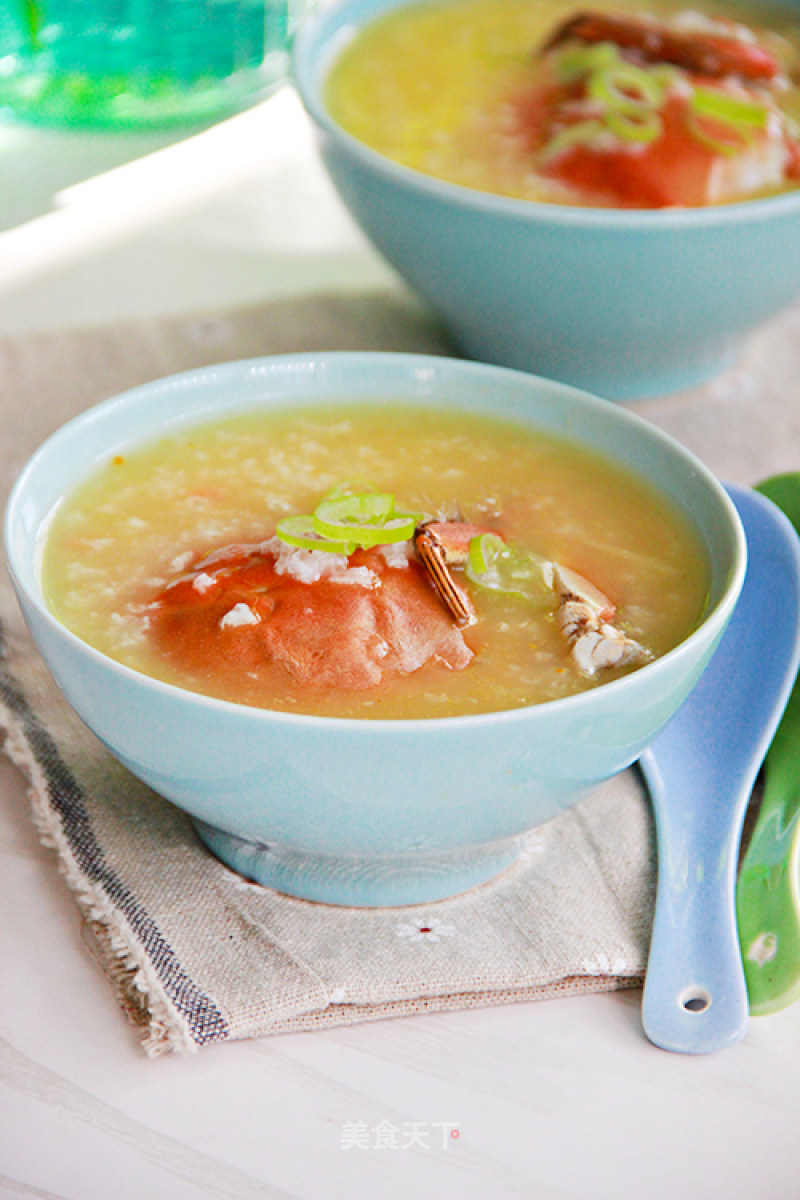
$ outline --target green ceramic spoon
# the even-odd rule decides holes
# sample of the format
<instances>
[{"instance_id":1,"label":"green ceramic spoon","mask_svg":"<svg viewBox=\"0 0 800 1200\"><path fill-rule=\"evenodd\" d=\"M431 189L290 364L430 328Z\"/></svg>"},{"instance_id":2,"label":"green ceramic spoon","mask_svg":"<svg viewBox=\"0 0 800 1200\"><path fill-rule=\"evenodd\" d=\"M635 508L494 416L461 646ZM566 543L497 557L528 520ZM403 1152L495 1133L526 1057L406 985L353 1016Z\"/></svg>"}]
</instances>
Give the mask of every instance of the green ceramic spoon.
<instances>
[{"instance_id":1,"label":"green ceramic spoon","mask_svg":"<svg viewBox=\"0 0 800 1200\"><path fill-rule=\"evenodd\" d=\"M800 997L800 681L799 677L765 760L763 802L739 874L737 889L737 919L751 1014L760 1015L781 1010ZM756 488L783 510L800 534L800 471L776 476L765 481Z\"/></svg>"}]
</instances>

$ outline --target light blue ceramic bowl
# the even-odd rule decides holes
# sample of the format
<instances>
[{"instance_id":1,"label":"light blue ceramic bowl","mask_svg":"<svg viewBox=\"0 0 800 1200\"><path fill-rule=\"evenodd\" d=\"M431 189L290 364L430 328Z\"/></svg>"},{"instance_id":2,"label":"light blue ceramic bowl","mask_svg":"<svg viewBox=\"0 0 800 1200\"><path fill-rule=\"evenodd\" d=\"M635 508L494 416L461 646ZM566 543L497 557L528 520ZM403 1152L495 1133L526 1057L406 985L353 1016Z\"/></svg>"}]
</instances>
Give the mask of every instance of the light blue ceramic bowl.
<instances>
[{"instance_id":1,"label":"light blue ceramic bowl","mask_svg":"<svg viewBox=\"0 0 800 1200\"><path fill-rule=\"evenodd\" d=\"M42 656L70 704L103 742L132 772L193 817L206 843L231 867L270 886L309 899L352 905L395 905L436 900L491 878L516 858L520 835L581 800L594 786L628 766L669 718L701 672L733 609L743 577L746 556L741 525L726 494L699 462L655 428L617 406L529 374L445 358L366 353L276 357L198 370L123 393L69 422L42 446L17 481L5 516L7 556L22 609ZM49 516L60 499L108 457L174 427L252 408L339 402L348 398L489 412L570 437L644 473L686 511L706 542L712 569L711 601L703 625L675 650L627 677L582 695L516 711L447 719L396 721L318 718L237 706L166 685L117 664L83 643L55 620L43 603L38 570L39 552Z\"/></svg>"},{"instance_id":2,"label":"light blue ceramic bowl","mask_svg":"<svg viewBox=\"0 0 800 1200\"><path fill-rule=\"evenodd\" d=\"M777 197L699 210L637 211L588 209L517 201L451 185L392 163L342 131L325 110L324 85L332 60L363 23L406 0L341 0L314 13L300 31L294 47L293 79L317 132L322 158L344 203L380 252L443 318L463 351L473 357L562 380L615 400L682 389L715 375L739 353L746 335L793 302L800 292L800 190ZM800 0L786 0L786 5L800 17Z\"/></svg>"}]
</instances>

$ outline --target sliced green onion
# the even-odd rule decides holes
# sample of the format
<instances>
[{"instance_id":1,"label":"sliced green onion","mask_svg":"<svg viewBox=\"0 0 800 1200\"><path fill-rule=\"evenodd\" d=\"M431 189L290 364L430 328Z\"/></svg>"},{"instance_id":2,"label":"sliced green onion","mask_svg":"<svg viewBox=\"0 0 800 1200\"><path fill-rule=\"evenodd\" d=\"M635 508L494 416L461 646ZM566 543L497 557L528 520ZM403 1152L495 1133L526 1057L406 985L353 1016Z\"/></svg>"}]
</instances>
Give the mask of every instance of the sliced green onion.
<instances>
[{"instance_id":1,"label":"sliced green onion","mask_svg":"<svg viewBox=\"0 0 800 1200\"><path fill-rule=\"evenodd\" d=\"M590 97L619 111L626 111L643 106L654 108L660 106L664 98L664 87L659 78L650 71L632 64L620 62L603 70L592 72L587 89Z\"/></svg>"},{"instance_id":2,"label":"sliced green onion","mask_svg":"<svg viewBox=\"0 0 800 1200\"><path fill-rule=\"evenodd\" d=\"M716 153L729 156L742 152L751 145L753 138L753 130L746 126L737 126L698 114L688 110L686 116L686 128L693 138Z\"/></svg>"},{"instance_id":3,"label":"sliced green onion","mask_svg":"<svg viewBox=\"0 0 800 1200\"><path fill-rule=\"evenodd\" d=\"M609 131L603 121L593 118L576 122L561 129L542 147L539 153L541 161L545 162L566 151L582 145L592 147Z\"/></svg>"},{"instance_id":4,"label":"sliced green onion","mask_svg":"<svg viewBox=\"0 0 800 1200\"><path fill-rule=\"evenodd\" d=\"M496 535L487 533L471 538L465 572L472 581L485 588L530 599L542 600L552 596L552 590L547 586L543 568L544 560L532 553L509 545Z\"/></svg>"},{"instance_id":5,"label":"sliced green onion","mask_svg":"<svg viewBox=\"0 0 800 1200\"><path fill-rule=\"evenodd\" d=\"M490 569L498 554L506 548L506 543L497 535L488 532L471 538L468 549L468 564L475 575L486 574Z\"/></svg>"},{"instance_id":6,"label":"sliced green onion","mask_svg":"<svg viewBox=\"0 0 800 1200\"><path fill-rule=\"evenodd\" d=\"M567 83L575 81L597 70L601 70L620 62L619 48L613 42L602 42L591 46L570 47L560 52L555 61L555 70L559 82Z\"/></svg>"},{"instance_id":7,"label":"sliced green onion","mask_svg":"<svg viewBox=\"0 0 800 1200\"><path fill-rule=\"evenodd\" d=\"M687 109L687 129L694 138L717 153L730 156L740 152L751 145L757 131L765 128L769 117L769 109L762 104L715 90L698 87L693 89Z\"/></svg>"},{"instance_id":8,"label":"sliced green onion","mask_svg":"<svg viewBox=\"0 0 800 1200\"><path fill-rule=\"evenodd\" d=\"M316 532L326 538L334 539L349 536L356 545L366 548L377 545L401 542L411 538L418 522L414 514L398 514L381 524L338 524L321 521L315 513L312 518L313 526Z\"/></svg>"},{"instance_id":9,"label":"sliced green onion","mask_svg":"<svg viewBox=\"0 0 800 1200\"><path fill-rule=\"evenodd\" d=\"M643 107L637 110L625 110L610 108L606 115L606 122L609 129L614 135L624 140L645 143L653 141L659 137L663 128L660 116L655 110Z\"/></svg>"},{"instance_id":10,"label":"sliced green onion","mask_svg":"<svg viewBox=\"0 0 800 1200\"><path fill-rule=\"evenodd\" d=\"M750 126L765 129L770 111L764 104L711 89L695 87L689 101L689 107L693 112L733 126Z\"/></svg>"},{"instance_id":11,"label":"sliced green onion","mask_svg":"<svg viewBox=\"0 0 800 1200\"><path fill-rule=\"evenodd\" d=\"M310 515L291 516L279 522L276 528L276 536L287 545L310 550L320 550L332 553L344 554L349 556L355 550L355 544L350 541L336 541L323 536L314 528L314 516Z\"/></svg>"},{"instance_id":12,"label":"sliced green onion","mask_svg":"<svg viewBox=\"0 0 800 1200\"><path fill-rule=\"evenodd\" d=\"M286 544L302 548L350 555L358 547L367 548L382 544L397 543L410 539L422 518L419 514L395 511L393 494L373 492L354 494L330 493L317 507L313 514L289 517L278 523L275 535Z\"/></svg>"},{"instance_id":13,"label":"sliced green onion","mask_svg":"<svg viewBox=\"0 0 800 1200\"><path fill-rule=\"evenodd\" d=\"M318 505L313 515L313 524L316 531L325 537L335 539L350 537L360 546L365 547L404 541L411 538L420 519L417 514L397 512L394 507L394 495L386 493L363 493L335 498L328 497Z\"/></svg>"},{"instance_id":14,"label":"sliced green onion","mask_svg":"<svg viewBox=\"0 0 800 1200\"><path fill-rule=\"evenodd\" d=\"M322 522L337 526L355 526L380 523L392 515L394 510L394 495L387 493L366 493L328 497L317 506L314 515Z\"/></svg>"}]
</instances>

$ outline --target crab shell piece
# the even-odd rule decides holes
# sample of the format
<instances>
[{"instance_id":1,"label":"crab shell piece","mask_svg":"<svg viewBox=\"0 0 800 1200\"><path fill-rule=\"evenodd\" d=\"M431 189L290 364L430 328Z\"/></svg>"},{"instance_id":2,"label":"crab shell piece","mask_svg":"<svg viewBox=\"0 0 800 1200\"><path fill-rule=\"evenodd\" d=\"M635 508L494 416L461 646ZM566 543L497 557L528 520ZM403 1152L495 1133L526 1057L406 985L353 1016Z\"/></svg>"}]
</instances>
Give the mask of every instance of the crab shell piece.
<instances>
[{"instance_id":1,"label":"crab shell piece","mask_svg":"<svg viewBox=\"0 0 800 1200\"><path fill-rule=\"evenodd\" d=\"M448 565L462 565L467 562L470 542L476 537L490 533L502 539L502 534L495 530L469 522L458 520L430 520L419 526L415 534L415 542L423 532L435 540L441 550Z\"/></svg>"},{"instance_id":2,"label":"crab shell piece","mask_svg":"<svg viewBox=\"0 0 800 1200\"><path fill-rule=\"evenodd\" d=\"M759 43L734 36L697 30L676 30L655 21L613 15L590 11L573 16L559 26L543 48L545 52L566 41L573 39L591 43L612 42L621 48L633 50L646 61L668 63L709 78L721 78L732 75L751 80L768 80L780 75L781 66L777 58Z\"/></svg>"},{"instance_id":3,"label":"crab shell piece","mask_svg":"<svg viewBox=\"0 0 800 1200\"><path fill-rule=\"evenodd\" d=\"M419 525L414 535L415 550L440 598L458 625L463 627L475 624L477 619L473 603L465 589L456 582L448 567L466 564L472 539L486 533L497 533L493 530L468 522L457 520L446 521L432 520Z\"/></svg>"},{"instance_id":4,"label":"crab shell piece","mask_svg":"<svg viewBox=\"0 0 800 1200\"><path fill-rule=\"evenodd\" d=\"M459 626L468 626L476 623L477 619L474 606L466 592L454 579L449 569L446 551L433 531L424 528L417 531L414 540L416 552L441 600Z\"/></svg>"},{"instance_id":5,"label":"crab shell piece","mask_svg":"<svg viewBox=\"0 0 800 1200\"><path fill-rule=\"evenodd\" d=\"M358 690L378 686L384 679L412 673L431 660L456 671L466 667L474 655L429 585L427 574L420 564L405 558L395 567L379 549L356 551L349 559L316 551L280 549L275 538L265 543L232 545L207 556L162 589L148 609L150 636L172 662L191 671L207 672L210 663L224 663L229 677L254 677L268 664L276 664L299 684ZM313 578L305 574L313 555L330 560L325 571Z\"/></svg>"}]
</instances>

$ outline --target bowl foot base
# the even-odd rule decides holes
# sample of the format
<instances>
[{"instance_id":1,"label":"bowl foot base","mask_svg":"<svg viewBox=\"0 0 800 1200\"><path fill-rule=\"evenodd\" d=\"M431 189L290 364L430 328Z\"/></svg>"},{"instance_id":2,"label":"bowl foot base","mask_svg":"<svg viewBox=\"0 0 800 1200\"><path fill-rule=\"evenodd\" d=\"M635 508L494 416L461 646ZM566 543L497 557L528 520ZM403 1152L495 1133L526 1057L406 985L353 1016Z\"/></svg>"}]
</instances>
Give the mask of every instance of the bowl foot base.
<instances>
[{"instance_id":1,"label":"bowl foot base","mask_svg":"<svg viewBox=\"0 0 800 1200\"><path fill-rule=\"evenodd\" d=\"M241 838L195 819L194 826L204 845L231 869L246 878L285 894L302 899L336 905L362 907L404 906L433 902L453 896L494 878L514 862L520 853L521 841L516 837L480 847L440 853L374 856L309 854Z\"/></svg>"}]
</instances>

